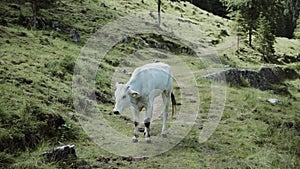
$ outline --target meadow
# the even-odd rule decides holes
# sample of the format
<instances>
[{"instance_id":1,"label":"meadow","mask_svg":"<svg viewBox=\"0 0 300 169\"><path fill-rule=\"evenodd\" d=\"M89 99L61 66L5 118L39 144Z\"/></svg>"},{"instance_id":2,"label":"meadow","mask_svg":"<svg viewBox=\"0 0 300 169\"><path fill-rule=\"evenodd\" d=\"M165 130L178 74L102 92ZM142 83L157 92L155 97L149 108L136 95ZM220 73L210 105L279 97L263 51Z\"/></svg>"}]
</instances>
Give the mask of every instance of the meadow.
<instances>
[{"instance_id":1,"label":"meadow","mask_svg":"<svg viewBox=\"0 0 300 169\"><path fill-rule=\"evenodd\" d=\"M209 168L213 169L266 168L300 168L300 79L287 80L273 87L283 90L267 90L263 91L250 87L247 81L240 85L233 85L213 82L202 77L207 74L231 68L243 68L256 70L263 66L274 66L275 64L261 62L261 54L243 43L243 36L240 44L241 52L237 54L236 30L233 21L219 17L198 8L187 2L178 2L164 1L162 7L162 23L160 29L156 25L156 1L124 0L114 1L86 0L82 2L70 0L60 0L54 8L40 9L40 15L48 21L59 21L60 25L59 30L51 27L35 30L20 23L20 13L25 16L31 16L31 6L20 3L21 11L11 7L12 1L1 1L0 13L1 17L0 36L0 168L37 168L166 168ZM170 149L154 156L137 158L129 156L120 156L101 147L94 139L102 136L98 133L89 130L99 128L97 119L104 119L112 128L130 139L133 129L130 110L120 116L111 114L114 104L114 82L119 81L126 82L135 67L155 61L162 61L170 64L175 76L174 92L178 100L177 113L174 117L169 116L169 127L176 126L172 122L179 120L181 116L188 117L186 113L197 114L191 125L183 124L191 128L184 137ZM300 74L300 63L296 59L300 54L300 39L278 38L275 45L277 65L295 70ZM66 144L74 144L78 158L59 161L47 161L41 154L49 149ZM83 69L91 77L77 76L76 69L82 63L96 65L96 69ZM151 130L157 136L161 128L161 117L157 114ZM77 29L81 38L80 42L74 42L70 37L70 29ZM217 114L210 114L216 105L221 111ZM78 91L74 84L92 84L92 86L81 86ZM211 133L206 133L202 131L211 126ZM278 99L277 103L270 103L267 99ZM132 15L136 20L125 19ZM130 32L132 36L123 36ZM141 137L139 144L144 144ZM125 145L114 145L121 148ZM204 141L198 138L208 139Z\"/></svg>"}]
</instances>

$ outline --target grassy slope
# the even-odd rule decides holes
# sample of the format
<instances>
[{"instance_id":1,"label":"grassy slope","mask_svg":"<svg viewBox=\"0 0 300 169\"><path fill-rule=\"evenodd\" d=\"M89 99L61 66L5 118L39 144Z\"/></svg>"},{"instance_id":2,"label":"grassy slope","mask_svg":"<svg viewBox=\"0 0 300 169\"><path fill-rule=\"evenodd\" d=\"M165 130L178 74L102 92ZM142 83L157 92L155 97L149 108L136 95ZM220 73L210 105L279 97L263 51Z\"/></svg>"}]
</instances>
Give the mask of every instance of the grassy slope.
<instances>
[{"instance_id":1,"label":"grassy slope","mask_svg":"<svg viewBox=\"0 0 300 169\"><path fill-rule=\"evenodd\" d=\"M83 4L66 0L59 6L59 10L45 10L41 12L50 20L55 19L60 20L64 25L63 32L49 31L32 31L13 23L17 18L19 12L7 7L7 3L1 2L1 10L9 11L10 16L6 16L8 27L0 26L1 45L0 54L1 97L0 102L1 124L0 132L1 146L7 146L0 155L0 163L13 163L14 168L56 168L59 164L44 163L39 154L61 142L65 144L71 143L76 145L78 156L91 164L97 165L103 168L181 168L243 168L299 168L300 152L299 148L300 140L299 134L300 130L299 103L300 80L288 81L288 88L294 97L275 95L270 91L263 92L255 89L228 87L225 110L221 122L216 131L208 141L201 144L197 143L199 130L206 119L206 115L210 105L210 83L204 80L198 81L201 104L201 116L197 119L197 123L187 137L173 149L161 155L144 160L138 161L125 160L101 149L88 139L78 127L78 123L69 117L69 112L74 112L71 89L73 65L82 47L91 34L94 27L98 27L117 17L142 10L155 11L156 7L155 1L148 1L143 5L139 0L133 1L105 1L106 8L101 6L101 2L85 0ZM233 37L228 41L219 39L222 28L233 35L228 21L199 10L189 4L164 2L163 8L165 12L193 20L205 34L207 44L218 41L223 44L215 46L221 56L226 52L230 57L230 64L240 67L256 68L262 65L257 60L257 55L245 54L255 61L243 61L237 58L230 47L235 44ZM103 63L105 68L112 68L109 61L117 62L135 48L133 44L117 46L109 55L107 63ZM292 55L298 52L299 41L292 41L284 39L279 39L275 50ZM120 130L127 123L121 119L107 115L114 105L100 103L99 107L112 122L118 122ZM71 27L77 28L82 36L83 42L78 44L68 40L68 32ZM103 86L99 87L99 93L108 94L109 89L105 86L111 82L102 73L98 79ZM199 61L191 59L189 55L181 55L187 62L195 62L188 65L194 70L198 70ZM265 101L269 98L278 98L283 104L273 105ZM63 117L63 121L55 127L51 127L51 119L57 121ZM7 147L11 141L22 143ZM299 63L287 65L299 69ZM112 159L107 163L98 159ZM36 143L30 146L30 142Z\"/></svg>"}]
</instances>

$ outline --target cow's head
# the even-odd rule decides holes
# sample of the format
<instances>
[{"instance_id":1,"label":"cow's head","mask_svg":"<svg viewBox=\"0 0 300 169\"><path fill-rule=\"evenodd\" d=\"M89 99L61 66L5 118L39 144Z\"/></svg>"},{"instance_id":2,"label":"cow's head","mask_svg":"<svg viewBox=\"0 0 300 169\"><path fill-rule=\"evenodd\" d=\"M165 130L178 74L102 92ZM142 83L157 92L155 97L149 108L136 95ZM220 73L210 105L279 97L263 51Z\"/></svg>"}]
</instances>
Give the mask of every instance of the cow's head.
<instances>
[{"instance_id":1,"label":"cow's head","mask_svg":"<svg viewBox=\"0 0 300 169\"><path fill-rule=\"evenodd\" d=\"M114 115L115 114L119 114L123 112L124 110L125 109L130 106L130 99L132 98L139 97L139 93L132 90L131 90L129 86L125 84L116 83L115 98L115 106L113 110Z\"/></svg>"}]
</instances>

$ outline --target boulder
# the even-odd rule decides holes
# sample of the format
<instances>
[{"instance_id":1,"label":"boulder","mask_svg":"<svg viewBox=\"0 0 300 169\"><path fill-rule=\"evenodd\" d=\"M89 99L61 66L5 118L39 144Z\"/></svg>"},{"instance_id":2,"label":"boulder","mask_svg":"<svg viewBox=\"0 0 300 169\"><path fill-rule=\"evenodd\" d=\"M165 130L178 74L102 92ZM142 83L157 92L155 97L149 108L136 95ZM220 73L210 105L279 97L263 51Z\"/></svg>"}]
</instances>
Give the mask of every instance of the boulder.
<instances>
[{"instance_id":1,"label":"boulder","mask_svg":"<svg viewBox=\"0 0 300 169\"><path fill-rule=\"evenodd\" d=\"M270 83L274 84L278 84L287 79L295 79L299 78L299 74L294 70L290 68L283 68L279 66L271 66L267 67L261 67L259 70L259 74L264 78Z\"/></svg>"},{"instance_id":2,"label":"boulder","mask_svg":"<svg viewBox=\"0 0 300 169\"><path fill-rule=\"evenodd\" d=\"M237 86L244 86L245 81L248 82L251 87L257 88L261 90L265 90L272 89L272 85L275 84L282 84L284 80L289 79L295 79L300 78L300 75L294 70L289 68L285 68L277 66L271 66L267 67L261 67L258 71L247 69L240 69L232 68L219 72L218 72L211 74L205 75L204 78L210 79L214 81L220 82L224 82Z\"/></svg>"},{"instance_id":3,"label":"boulder","mask_svg":"<svg viewBox=\"0 0 300 169\"><path fill-rule=\"evenodd\" d=\"M63 161L72 159L75 160L77 159L77 155L76 153L75 146L73 145L67 145L58 147L55 148L42 153L41 155L45 157L49 161Z\"/></svg>"}]
</instances>

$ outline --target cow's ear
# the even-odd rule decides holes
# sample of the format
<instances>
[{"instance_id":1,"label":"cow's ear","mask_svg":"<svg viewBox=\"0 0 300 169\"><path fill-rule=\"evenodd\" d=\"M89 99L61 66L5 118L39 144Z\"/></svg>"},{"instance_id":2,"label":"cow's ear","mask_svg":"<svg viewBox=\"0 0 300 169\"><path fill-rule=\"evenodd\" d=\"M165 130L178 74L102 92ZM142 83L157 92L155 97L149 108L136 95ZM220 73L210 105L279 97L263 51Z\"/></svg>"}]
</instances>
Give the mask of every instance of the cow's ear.
<instances>
[{"instance_id":1,"label":"cow's ear","mask_svg":"<svg viewBox=\"0 0 300 169\"><path fill-rule=\"evenodd\" d=\"M135 98L139 97L139 93L136 91L129 89L130 91L130 95L134 98Z\"/></svg>"},{"instance_id":2,"label":"cow's ear","mask_svg":"<svg viewBox=\"0 0 300 169\"><path fill-rule=\"evenodd\" d=\"M131 92L131 96L135 98L138 97L139 94L137 92L133 92L132 94Z\"/></svg>"}]
</instances>

